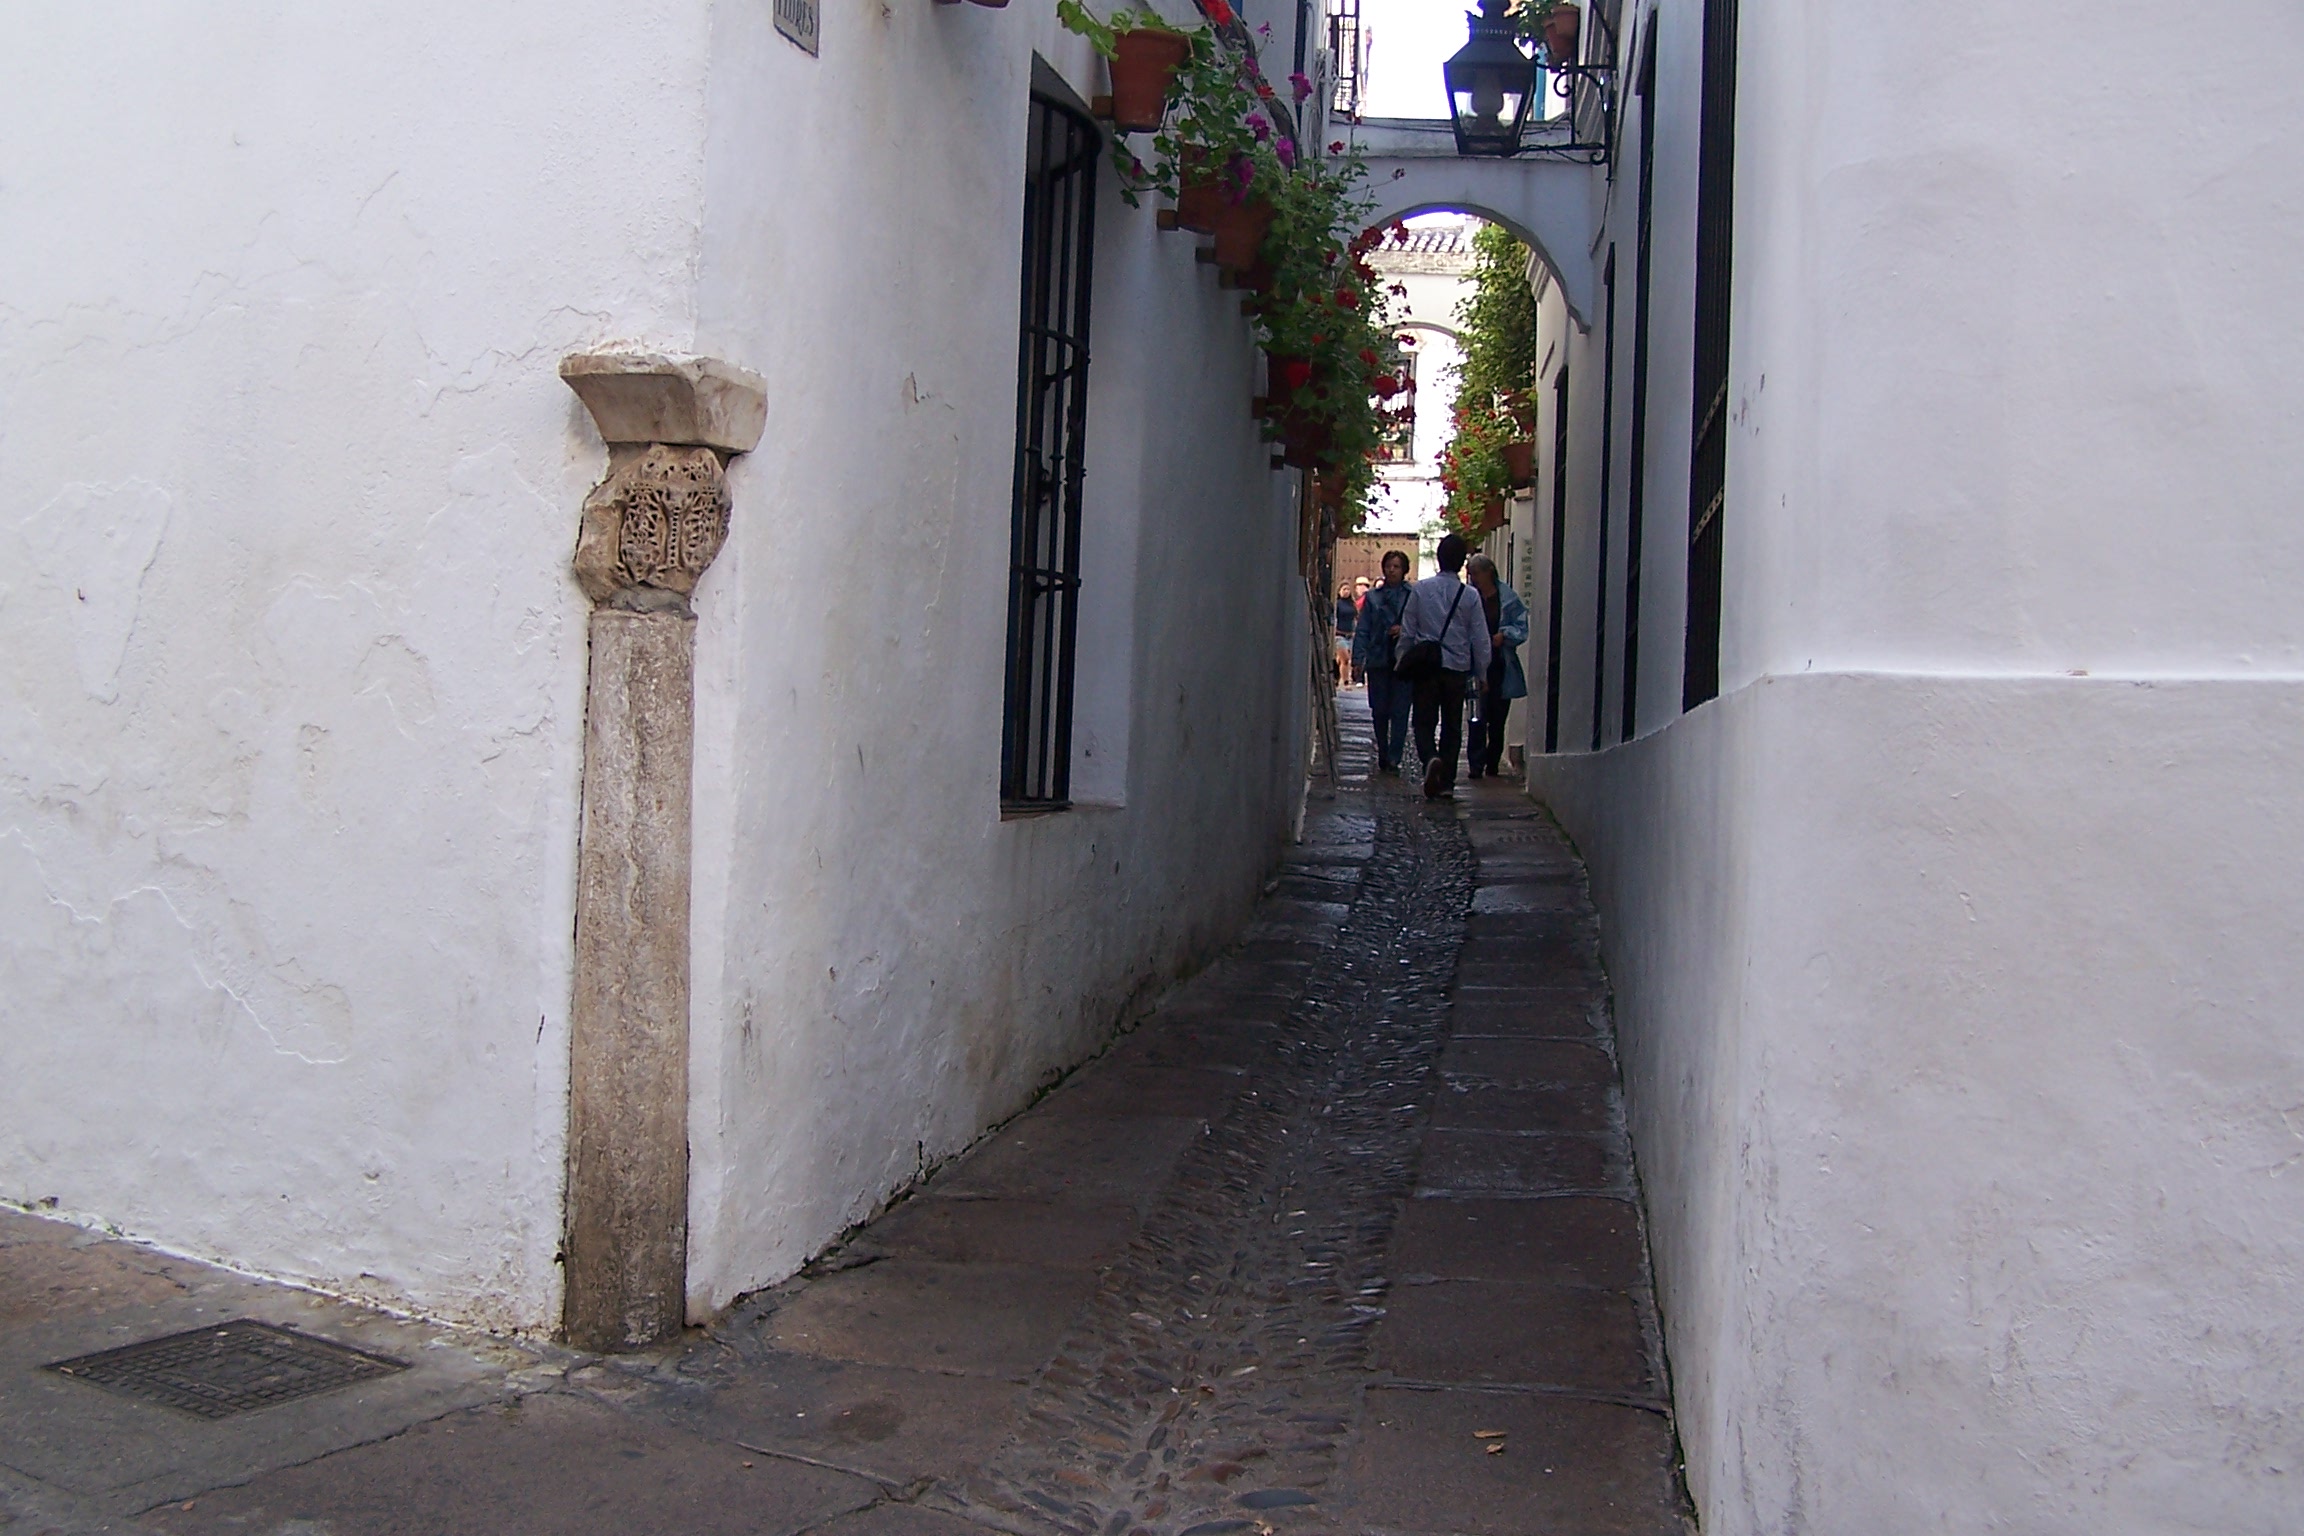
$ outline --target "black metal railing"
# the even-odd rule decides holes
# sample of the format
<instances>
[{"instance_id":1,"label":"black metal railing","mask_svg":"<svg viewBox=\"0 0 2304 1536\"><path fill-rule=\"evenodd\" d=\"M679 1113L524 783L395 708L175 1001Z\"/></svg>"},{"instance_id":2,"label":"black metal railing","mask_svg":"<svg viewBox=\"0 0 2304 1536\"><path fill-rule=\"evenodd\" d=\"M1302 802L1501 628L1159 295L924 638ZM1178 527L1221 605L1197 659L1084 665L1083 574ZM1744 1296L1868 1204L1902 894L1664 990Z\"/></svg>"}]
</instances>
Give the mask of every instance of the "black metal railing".
<instances>
[{"instance_id":1,"label":"black metal railing","mask_svg":"<svg viewBox=\"0 0 2304 1536\"><path fill-rule=\"evenodd\" d=\"M1024 213L1019 372L1001 786L1003 804L1023 809L1056 809L1068 803L1079 577L1094 206L1101 137L1093 121L1059 102L1033 97Z\"/></svg>"}]
</instances>

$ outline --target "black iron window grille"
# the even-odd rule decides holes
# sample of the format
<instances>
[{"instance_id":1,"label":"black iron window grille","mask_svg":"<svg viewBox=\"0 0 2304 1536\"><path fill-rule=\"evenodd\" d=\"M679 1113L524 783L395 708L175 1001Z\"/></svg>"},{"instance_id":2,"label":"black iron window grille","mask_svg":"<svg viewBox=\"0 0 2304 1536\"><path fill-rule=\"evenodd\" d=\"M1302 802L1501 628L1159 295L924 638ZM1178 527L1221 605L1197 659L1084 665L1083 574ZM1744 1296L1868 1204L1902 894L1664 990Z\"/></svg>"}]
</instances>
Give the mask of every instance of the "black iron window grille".
<instances>
[{"instance_id":1,"label":"black iron window grille","mask_svg":"<svg viewBox=\"0 0 2304 1536\"><path fill-rule=\"evenodd\" d=\"M1563 628L1562 615L1565 588L1568 454L1570 442L1569 423L1569 366L1564 360L1556 376L1554 388L1554 437L1552 515L1548 601L1544 752L1557 753L1559 741Z\"/></svg>"},{"instance_id":2,"label":"black iron window grille","mask_svg":"<svg viewBox=\"0 0 2304 1536\"><path fill-rule=\"evenodd\" d=\"M1094 206L1101 137L1092 120L1054 100L1033 97L1023 221L1020 347L1001 785L1004 805L1049 810L1068 804L1079 579Z\"/></svg>"},{"instance_id":3,"label":"black iron window grille","mask_svg":"<svg viewBox=\"0 0 2304 1536\"><path fill-rule=\"evenodd\" d=\"M1705 0L1698 190L1689 542L1682 709L1690 709L1718 695L1722 612L1722 548L1728 420L1737 24L1738 0Z\"/></svg>"},{"instance_id":4,"label":"black iron window grille","mask_svg":"<svg viewBox=\"0 0 2304 1536\"><path fill-rule=\"evenodd\" d=\"M1612 500L1617 333L1616 316L1616 251L1611 244L1603 272L1604 307L1603 378L1601 398L1600 481L1596 515L1597 548L1594 577L1595 596L1590 748L1597 753L1604 745L1606 657L1608 625L1609 524Z\"/></svg>"},{"instance_id":5,"label":"black iron window grille","mask_svg":"<svg viewBox=\"0 0 2304 1536\"><path fill-rule=\"evenodd\" d=\"M1355 122L1359 120L1366 81L1366 54L1359 0L1331 0L1328 16L1328 51L1334 78L1329 113L1337 120Z\"/></svg>"},{"instance_id":6,"label":"black iron window grille","mask_svg":"<svg viewBox=\"0 0 2304 1536\"><path fill-rule=\"evenodd\" d=\"M1625 594L1619 741L1630 741L1636 734L1641 628L1650 351L1656 101L1657 22L1652 21L1645 33L1641 68L1637 83L1640 141L1637 198L1637 240L1627 486L1628 506L1624 565Z\"/></svg>"}]
</instances>

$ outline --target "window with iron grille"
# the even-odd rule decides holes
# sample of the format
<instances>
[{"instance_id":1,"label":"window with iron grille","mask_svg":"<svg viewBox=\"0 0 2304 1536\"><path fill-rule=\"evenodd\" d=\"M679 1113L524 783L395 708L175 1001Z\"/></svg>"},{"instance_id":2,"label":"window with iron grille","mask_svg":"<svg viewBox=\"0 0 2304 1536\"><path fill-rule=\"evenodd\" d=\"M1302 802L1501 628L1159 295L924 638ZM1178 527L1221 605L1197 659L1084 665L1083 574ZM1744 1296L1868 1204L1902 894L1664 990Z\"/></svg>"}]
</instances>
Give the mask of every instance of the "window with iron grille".
<instances>
[{"instance_id":1,"label":"window with iron grille","mask_svg":"<svg viewBox=\"0 0 2304 1536\"><path fill-rule=\"evenodd\" d=\"M1616 251L1611 244L1603 271L1604 308L1603 377L1601 398L1600 485L1596 516L1597 549L1594 580L1594 640L1590 748L1597 753L1604 744L1606 655L1608 626L1609 521L1614 460L1614 415L1616 368Z\"/></svg>"},{"instance_id":2,"label":"window with iron grille","mask_svg":"<svg viewBox=\"0 0 2304 1536\"><path fill-rule=\"evenodd\" d=\"M1637 240L1627 484L1628 506L1625 551L1625 597L1619 740L1630 741L1636 733L1641 624L1649 388L1656 104L1657 20L1645 28L1643 60L1636 88L1639 99L1640 146L1637 197Z\"/></svg>"},{"instance_id":3,"label":"window with iron grille","mask_svg":"<svg viewBox=\"0 0 2304 1536\"><path fill-rule=\"evenodd\" d=\"M1552 517L1548 603L1544 751L1551 754L1559 751L1559 738L1563 625L1562 614L1565 584L1569 429L1570 369L1564 360L1554 381L1554 439Z\"/></svg>"},{"instance_id":4,"label":"window with iron grille","mask_svg":"<svg viewBox=\"0 0 2304 1536\"><path fill-rule=\"evenodd\" d=\"M1722 546L1728 418L1737 21L1737 0L1705 0L1698 191L1694 355L1693 439L1691 453L1689 547L1683 686L1684 711L1718 695L1722 605Z\"/></svg>"},{"instance_id":5,"label":"window with iron grille","mask_svg":"<svg viewBox=\"0 0 2304 1536\"><path fill-rule=\"evenodd\" d=\"M1019 371L1001 785L1003 804L1020 809L1056 809L1068 804L1080 558L1080 506L1083 481L1094 204L1101 139L1093 121L1056 101L1033 97L1024 208Z\"/></svg>"}]
</instances>

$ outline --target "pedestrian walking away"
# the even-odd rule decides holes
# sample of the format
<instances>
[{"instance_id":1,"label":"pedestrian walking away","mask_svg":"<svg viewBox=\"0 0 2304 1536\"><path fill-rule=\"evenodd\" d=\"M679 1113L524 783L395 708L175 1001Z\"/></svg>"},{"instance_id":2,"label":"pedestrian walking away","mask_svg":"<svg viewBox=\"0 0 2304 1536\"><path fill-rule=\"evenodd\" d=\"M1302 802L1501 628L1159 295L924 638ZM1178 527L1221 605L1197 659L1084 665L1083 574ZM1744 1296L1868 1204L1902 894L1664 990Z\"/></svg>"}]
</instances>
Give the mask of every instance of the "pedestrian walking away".
<instances>
[{"instance_id":1,"label":"pedestrian walking away","mask_svg":"<svg viewBox=\"0 0 2304 1536\"><path fill-rule=\"evenodd\" d=\"M1336 668L1338 686L1347 686L1351 682L1352 664L1352 644L1357 626L1358 610L1351 583L1341 583L1337 589L1334 616L1334 635L1333 660Z\"/></svg>"},{"instance_id":2,"label":"pedestrian walking away","mask_svg":"<svg viewBox=\"0 0 2304 1536\"><path fill-rule=\"evenodd\" d=\"M1451 533L1440 541L1437 552L1439 573L1415 584L1407 604L1396 659L1407 658L1417 645L1429 642L1438 649L1433 666L1415 670L1412 725L1419 756L1424 764L1424 790L1427 798L1442 798L1454 790L1461 750L1464 704L1468 692L1485 681L1493 649L1480 602L1460 577L1469 548L1461 536Z\"/></svg>"},{"instance_id":3,"label":"pedestrian walking away","mask_svg":"<svg viewBox=\"0 0 2304 1536\"><path fill-rule=\"evenodd\" d=\"M1384 776L1398 774L1408 730L1412 698L1412 687L1395 676L1393 662L1404 613L1413 590L1407 579L1411 563L1404 551L1387 551L1381 558L1382 584L1371 589L1362 605L1352 653L1355 667L1366 679L1377 757L1376 771Z\"/></svg>"},{"instance_id":4,"label":"pedestrian walking away","mask_svg":"<svg viewBox=\"0 0 2304 1536\"><path fill-rule=\"evenodd\" d=\"M1491 644L1491 655L1476 719L1468 725L1467 751L1471 779L1500 773L1505 750L1505 731L1511 700L1527 696L1527 682L1518 653L1528 636L1528 606L1502 578L1494 561L1485 554L1471 556L1466 566L1466 579L1480 597Z\"/></svg>"},{"instance_id":5,"label":"pedestrian walking away","mask_svg":"<svg viewBox=\"0 0 2304 1536\"><path fill-rule=\"evenodd\" d=\"M1364 613L1367 595L1373 584L1368 577L1355 577L1353 584L1353 601L1357 613ZM1365 681L1365 673L1358 661L1356 654L1352 664L1352 683L1362 685Z\"/></svg>"}]
</instances>

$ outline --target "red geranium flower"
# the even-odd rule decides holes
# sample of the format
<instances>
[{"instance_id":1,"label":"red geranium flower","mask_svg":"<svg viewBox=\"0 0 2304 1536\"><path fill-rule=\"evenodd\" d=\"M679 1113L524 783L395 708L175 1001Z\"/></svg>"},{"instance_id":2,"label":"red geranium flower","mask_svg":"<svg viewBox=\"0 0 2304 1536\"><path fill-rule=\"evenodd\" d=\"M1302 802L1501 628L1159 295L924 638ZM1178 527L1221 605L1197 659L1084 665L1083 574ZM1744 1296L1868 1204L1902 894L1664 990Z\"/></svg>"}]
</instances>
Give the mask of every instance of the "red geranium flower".
<instances>
[{"instance_id":1,"label":"red geranium flower","mask_svg":"<svg viewBox=\"0 0 2304 1536\"><path fill-rule=\"evenodd\" d=\"M1235 17L1227 0L1202 0L1201 8L1213 23L1220 27L1229 25Z\"/></svg>"}]
</instances>

